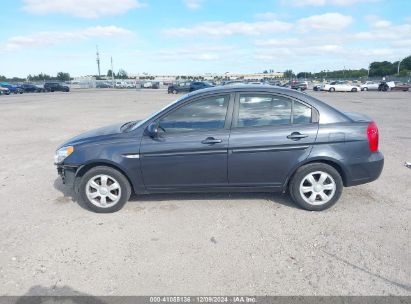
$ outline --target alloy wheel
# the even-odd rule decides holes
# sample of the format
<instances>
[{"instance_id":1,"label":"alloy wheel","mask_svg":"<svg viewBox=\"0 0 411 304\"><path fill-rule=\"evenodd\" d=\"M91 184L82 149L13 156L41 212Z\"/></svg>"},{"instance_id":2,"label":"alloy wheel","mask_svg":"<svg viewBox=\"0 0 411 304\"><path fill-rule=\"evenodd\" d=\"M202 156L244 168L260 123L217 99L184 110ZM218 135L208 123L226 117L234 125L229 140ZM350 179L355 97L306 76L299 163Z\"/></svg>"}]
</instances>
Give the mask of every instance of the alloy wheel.
<instances>
[{"instance_id":1,"label":"alloy wheel","mask_svg":"<svg viewBox=\"0 0 411 304\"><path fill-rule=\"evenodd\" d=\"M87 197L92 204L98 207L103 208L109 208L117 204L121 197L121 189L120 185L117 180L108 175L102 174L93 177L87 182L86 187L86 193Z\"/></svg>"},{"instance_id":2,"label":"alloy wheel","mask_svg":"<svg viewBox=\"0 0 411 304\"><path fill-rule=\"evenodd\" d=\"M330 201L333 197L336 191L336 184L332 176L326 172L320 171L316 171L308 174L303 178L300 184L299 188L301 196L304 200L306 202L311 205L321 205L325 204Z\"/></svg>"}]
</instances>

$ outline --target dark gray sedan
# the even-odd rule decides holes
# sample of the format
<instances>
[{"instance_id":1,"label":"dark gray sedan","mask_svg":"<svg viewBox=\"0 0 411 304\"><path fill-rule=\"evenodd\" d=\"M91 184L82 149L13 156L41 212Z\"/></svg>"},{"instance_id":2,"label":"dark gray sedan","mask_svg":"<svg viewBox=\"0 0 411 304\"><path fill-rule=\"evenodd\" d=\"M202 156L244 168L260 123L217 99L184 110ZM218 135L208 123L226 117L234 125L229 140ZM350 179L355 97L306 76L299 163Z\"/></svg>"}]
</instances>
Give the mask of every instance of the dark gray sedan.
<instances>
[{"instance_id":1,"label":"dark gray sedan","mask_svg":"<svg viewBox=\"0 0 411 304\"><path fill-rule=\"evenodd\" d=\"M132 193L187 192L242 191L289 192L295 203L308 210L323 210L337 202L341 195L343 188L370 182L378 178L383 168L384 158L378 148L378 128L372 120L362 114L344 113L310 96L293 90L270 86L242 86L225 86L201 90L186 95L157 113L142 121L134 121L102 128L78 136L66 142L56 151L55 162L64 182L73 186L88 207L97 212L113 212L122 208Z\"/></svg>"}]
</instances>

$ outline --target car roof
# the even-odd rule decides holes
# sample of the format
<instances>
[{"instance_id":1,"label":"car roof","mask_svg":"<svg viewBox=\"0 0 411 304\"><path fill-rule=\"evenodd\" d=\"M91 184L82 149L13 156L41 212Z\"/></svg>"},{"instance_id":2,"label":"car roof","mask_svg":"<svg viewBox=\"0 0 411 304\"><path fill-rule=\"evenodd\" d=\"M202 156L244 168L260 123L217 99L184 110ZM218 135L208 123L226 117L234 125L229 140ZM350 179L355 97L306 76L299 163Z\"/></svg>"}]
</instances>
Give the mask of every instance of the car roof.
<instances>
[{"instance_id":1,"label":"car roof","mask_svg":"<svg viewBox=\"0 0 411 304\"><path fill-rule=\"evenodd\" d=\"M351 120L345 114L323 102L307 94L287 88L268 85L261 85L237 84L236 85L224 86L219 86L207 88L188 93L185 97L181 98L180 102L184 102L185 100L211 94L228 93L244 92L251 93L262 93L286 95L288 96L304 102L312 106L318 110L321 116L327 117L321 121L329 123L346 122Z\"/></svg>"}]
</instances>

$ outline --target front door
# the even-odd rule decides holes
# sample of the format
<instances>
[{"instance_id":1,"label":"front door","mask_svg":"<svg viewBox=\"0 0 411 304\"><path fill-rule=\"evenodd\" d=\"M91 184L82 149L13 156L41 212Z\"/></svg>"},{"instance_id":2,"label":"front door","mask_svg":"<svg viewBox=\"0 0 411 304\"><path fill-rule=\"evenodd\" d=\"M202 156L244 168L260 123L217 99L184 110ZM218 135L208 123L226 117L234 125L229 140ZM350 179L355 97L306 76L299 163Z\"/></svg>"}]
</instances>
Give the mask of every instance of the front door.
<instances>
[{"instance_id":1,"label":"front door","mask_svg":"<svg viewBox=\"0 0 411 304\"><path fill-rule=\"evenodd\" d=\"M228 117L231 117L230 112L233 103L234 95L228 94L224 95L214 95L187 102L180 107L158 119L159 131L158 137L154 138L144 134L142 141L140 151L143 175L145 185L148 190L165 190L169 189L180 190L214 186L227 186L228 182L227 171L227 154L229 134Z\"/></svg>"},{"instance_id":2,"label":"front door","mask_svg":"<svg viewBox=\"0 0 411 304\"><path fill-rule=\"evenodd\" d=\"M313 109L309 106L285 96L272 94L243 94L237 95L229 146L229 161L228 166L230 186L246 186L281 187L292 169L297 163L307 158L317 135L319 124L313 121Z\"/></svg>"}]
</instances>

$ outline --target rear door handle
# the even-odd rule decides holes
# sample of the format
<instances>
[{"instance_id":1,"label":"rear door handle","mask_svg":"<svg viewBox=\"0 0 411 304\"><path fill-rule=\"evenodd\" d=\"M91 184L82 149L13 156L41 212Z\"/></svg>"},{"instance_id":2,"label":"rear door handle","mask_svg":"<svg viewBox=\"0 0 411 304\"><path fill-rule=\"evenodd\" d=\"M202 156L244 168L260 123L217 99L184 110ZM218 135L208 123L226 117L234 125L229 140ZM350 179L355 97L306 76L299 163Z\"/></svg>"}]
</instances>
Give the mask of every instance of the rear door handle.
<instances>
[{"instance_id":1,"label":"rear door handle","mask_svg":"<svg viewBox=\"0 0 411 304\"><path fill-rule=\"evenodd\" d=\"M291 134L287 136L287 138L295 141L304 138L308 137L308 135L306 134L302 134L298 132L295 132L291 133Z\"/></svg>"},{"instance_id":2,"label":"rear door handle","mask_svg":"<svg viewBox=\"0 0 411 304\"><path fill-rule=\"evenodd\" d=\"M213 137L208 137L204 140L200 142L203 144L213 144L220 143L223 141L220 139L216 139Z\"/></svg>"}]
</instances>

